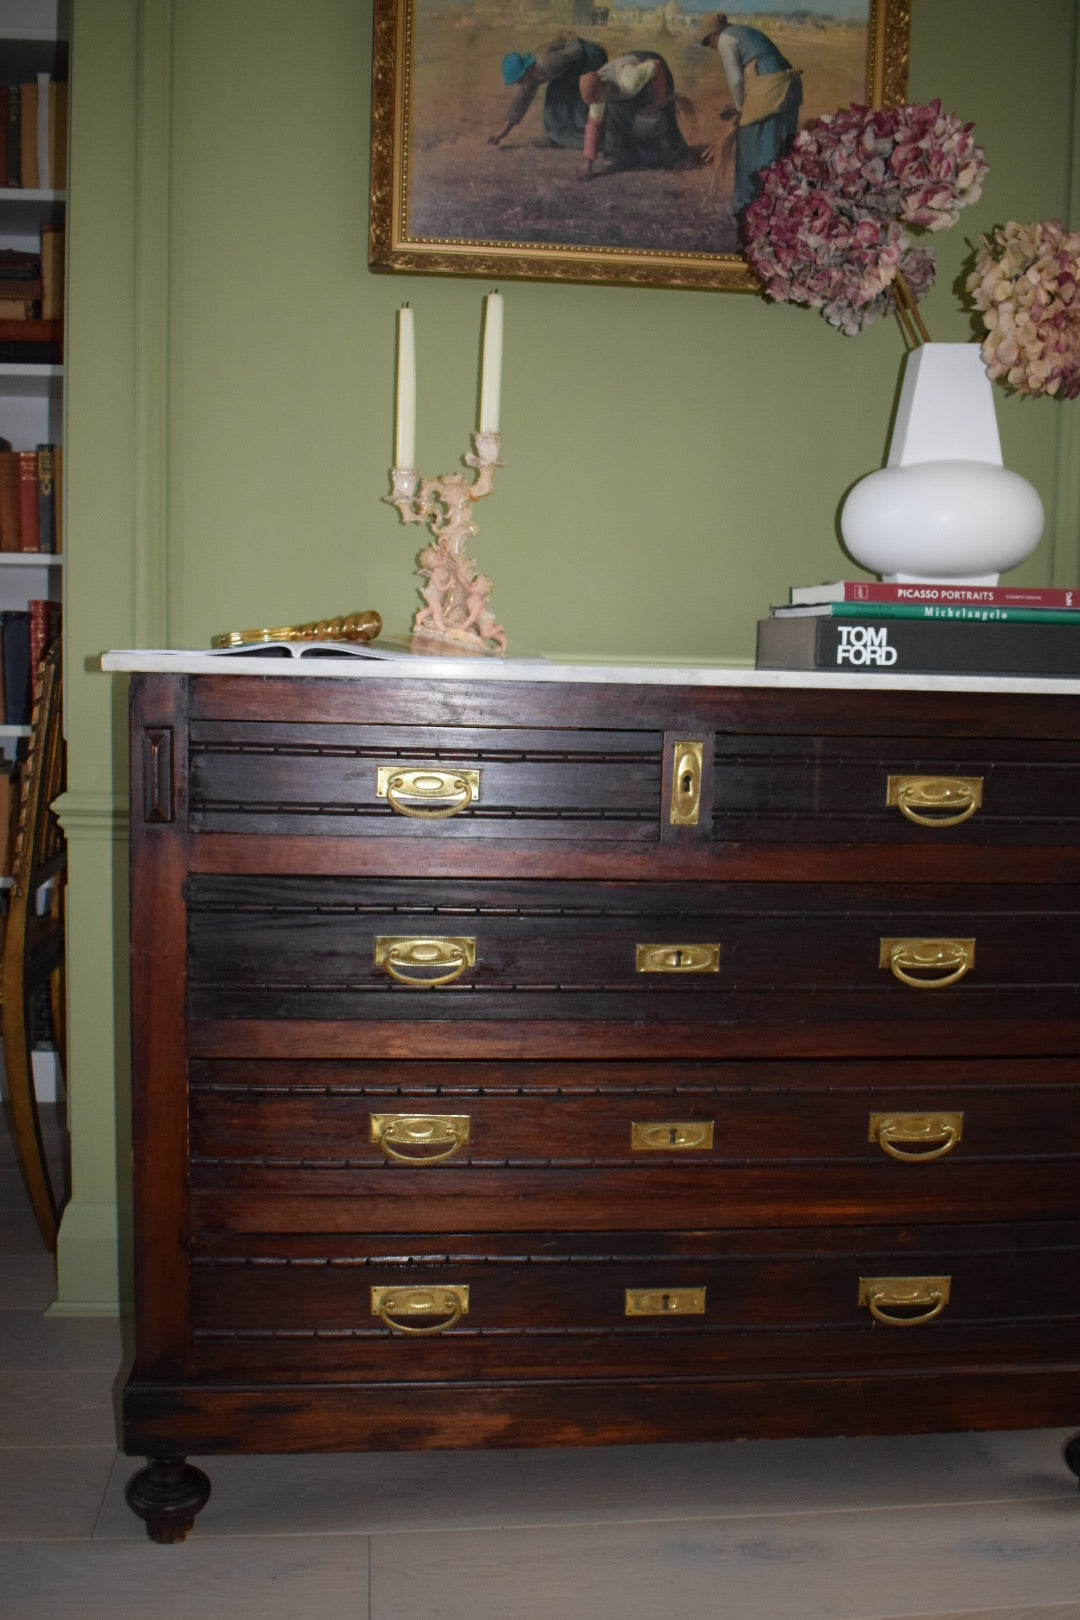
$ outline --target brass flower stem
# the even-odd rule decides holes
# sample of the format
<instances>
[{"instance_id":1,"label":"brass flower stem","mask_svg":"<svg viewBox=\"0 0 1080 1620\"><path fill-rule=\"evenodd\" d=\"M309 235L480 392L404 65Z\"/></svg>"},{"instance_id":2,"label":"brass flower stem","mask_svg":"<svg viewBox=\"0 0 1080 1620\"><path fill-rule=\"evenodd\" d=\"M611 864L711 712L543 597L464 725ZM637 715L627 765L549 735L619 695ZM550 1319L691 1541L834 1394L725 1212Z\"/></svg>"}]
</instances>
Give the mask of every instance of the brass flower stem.
<instances>
[{"instance_id":1,"label":"brass flower stem","mask_svg":"<svg viewBox=\"0 0 1080 1620\"><path fill-rule=\"evenodd\" d=\"M917 310L916 304L901 272L897 270L893 285L893 294L895 307L906 337L913 348L931 340L929 332Z\"/></svg>"}]
</instances>

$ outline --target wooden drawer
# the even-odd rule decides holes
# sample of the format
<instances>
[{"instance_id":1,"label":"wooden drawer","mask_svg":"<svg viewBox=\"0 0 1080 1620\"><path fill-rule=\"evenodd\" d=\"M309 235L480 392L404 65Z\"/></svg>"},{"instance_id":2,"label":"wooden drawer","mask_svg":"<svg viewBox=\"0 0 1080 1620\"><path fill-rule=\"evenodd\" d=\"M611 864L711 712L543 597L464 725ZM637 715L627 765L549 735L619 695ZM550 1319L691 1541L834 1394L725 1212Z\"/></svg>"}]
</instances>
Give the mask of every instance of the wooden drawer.
<instances>
[{"instance_id":1,"label":"wooden drawer","mask_svg":"<svg viewBox=\"0 0 1080 1620\"><path fill-rule=\"evenodd\" d=\"M298 1063L195 1062L190 1076L190 1174L202 1220L225 1226L268 1219L255 1211L274 1205L273 1229L287 1231L328 1219L322 1199L341 1200L341 1219L363 1220L373 1229L424 1225L453 1230L466 1218L476 1230L543 1222L557 1228L617 1223L630 1229L663 1222L679 1227L706 1220L734 1226L792 1218L816 1225L866 1219L991 1219L1005 1199L1013 1213L1063 1217L1080 1210L1080 1060L1027 1061L662 1064Z\"/></svg>"},{"instance_id":2,"label":"wooden drawer","mask_svg":"<svg viewBox=\"0 0 1080 1620\"><path fill-rule=\"evenodd\" d=\"M187 886L189 1009L195 1019L547 1020L704 1020L717 1025L896 1019L912 1023L1076 1018L1080 1009L1080 888L913 886L782 884L651 884L457 881L193 875Z\"/></svg>"},{"instance_id":3,"label":"wooden drawer","mask_svg":"<svg viewBox=\"0 0 1080 1620\"><path fill-rule=\"evenodd\" d=\"M189 742L188 821L192 831L418 839L549 838L659 840L664 733L626 728L510 728L360 725L317 725L200 721L192 723Z\"/></svg>"},{"instance_id":4,"label":"wooden drawer","mask_svg":"<svg viewBox=\"0 0 1080 1620\"><path fill-rule=\"evenodd\" d=\"M358 1236L198 1241L192 1264L194 1356L198 1376L335 1377L385 1381L504 1377L685 1377L783 1374L812 1366L820 1373L901 1367L981 1366L1022 1352L1028 1364L1074 1357L1080 1318L1080 1223L879 1228L863 1230L574 1235L529 1232L515 1238L472 1235L371 1237Z\"/></svg>"},{"instance_id":5,"label":"wooden drawer","mask_svg":"<svg viewBox=\"0 0 1080 1620\"><path fill-rule=\"evenodd\" d=\"M793 731L790 735L720 732L715 735L712 829L716 840L813 844L895 844L920 846L1073 845L1080 843L1080 768L1075 740L959 739L942 736L808 735Z\"/></svg>"}]
</instances>

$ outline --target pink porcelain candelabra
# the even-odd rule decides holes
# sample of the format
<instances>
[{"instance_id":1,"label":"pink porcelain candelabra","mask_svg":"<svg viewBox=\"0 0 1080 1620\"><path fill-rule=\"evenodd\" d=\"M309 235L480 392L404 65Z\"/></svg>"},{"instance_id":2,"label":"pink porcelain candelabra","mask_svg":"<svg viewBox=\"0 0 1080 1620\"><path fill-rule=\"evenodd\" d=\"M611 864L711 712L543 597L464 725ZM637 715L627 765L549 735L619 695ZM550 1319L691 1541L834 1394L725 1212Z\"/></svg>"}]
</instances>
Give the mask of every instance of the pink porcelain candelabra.
<instances>
[{"instance_id":1,"label":"pink porcelain candelabra","mask_svg":"<svg viewBox=\"0 0 1080 1620\"><path fill-rule=\"evenodd\" d=\"M471 483L462 471L422 480L416 468L398 466L391 471L392 493L383 499L397 508L404 523L425 523L434 538L418 555L423 605L415 612L413 635L446 651L471 652L506 652L506 634L487 606L493 583L467 554L466 547L477 531L472 512L475 502L492 492L494 467L499 466L500 434L482 431L472 436L476 451L465 455L464 462L476 475Z\"/></svg>"}]
</instances>

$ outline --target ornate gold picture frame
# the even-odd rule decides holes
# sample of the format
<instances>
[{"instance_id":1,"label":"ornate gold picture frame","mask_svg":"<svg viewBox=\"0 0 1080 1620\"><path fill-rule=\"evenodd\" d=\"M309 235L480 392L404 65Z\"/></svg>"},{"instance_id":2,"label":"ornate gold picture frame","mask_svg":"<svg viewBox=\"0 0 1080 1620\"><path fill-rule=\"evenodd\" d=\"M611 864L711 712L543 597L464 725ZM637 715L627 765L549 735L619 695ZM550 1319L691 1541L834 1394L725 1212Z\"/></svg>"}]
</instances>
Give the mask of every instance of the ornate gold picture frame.
<instances>
[{"instance_id":1,"label":"ornate gold picture frame","mask_svg":"<svg viewBox=\"0 0 1080 1620\"><path fill-rule=\"evenodd\" d=\"M887 107L906 100L911 0L773 0L754 13L731 7L729 41L719 50L713 12L690 9L678 0L657 7L610 0L375 0L369 263L376 270L750 291L756 280L739 250L735 195L735 144L752 125L747 98L756 67L734 68L733 40L764 34L797 81L798 125L855 101ZM598 156L589 165L579 129L588 120L579 71L604 65Z\"/></svg>"}]
</instances>

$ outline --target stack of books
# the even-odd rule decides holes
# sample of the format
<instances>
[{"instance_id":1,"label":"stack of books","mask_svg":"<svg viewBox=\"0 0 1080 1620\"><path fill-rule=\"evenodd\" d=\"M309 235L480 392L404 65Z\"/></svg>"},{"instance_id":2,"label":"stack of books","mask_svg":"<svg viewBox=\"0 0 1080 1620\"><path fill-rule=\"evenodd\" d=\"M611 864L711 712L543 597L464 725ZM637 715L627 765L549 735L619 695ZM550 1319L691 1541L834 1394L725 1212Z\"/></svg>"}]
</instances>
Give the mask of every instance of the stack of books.
<instances>
[{"instance_id":1,"label":"stack of books","mask_svg":"<svg viewBox=\"0 0 1080 1620\"><path fill-rule=\"evenodd\" d=\"M38 249L0 248L0 363L62 364L65 233L64 226L47 223L40 228Z\"/></svg>"},{"instance_id":2,"label":"stack of books","mask_svg":"<svg viewBox=\"0 0 1080 1620\"><path fill-rule=\"evenodd\" d=\"M758 622L757 668L899 673L1080 676L1080 589L926 583L892 584L862 581L841 581L823 585L792 588L790 605L773 607L769 618Z\"/></svg>"}]
</instances>

